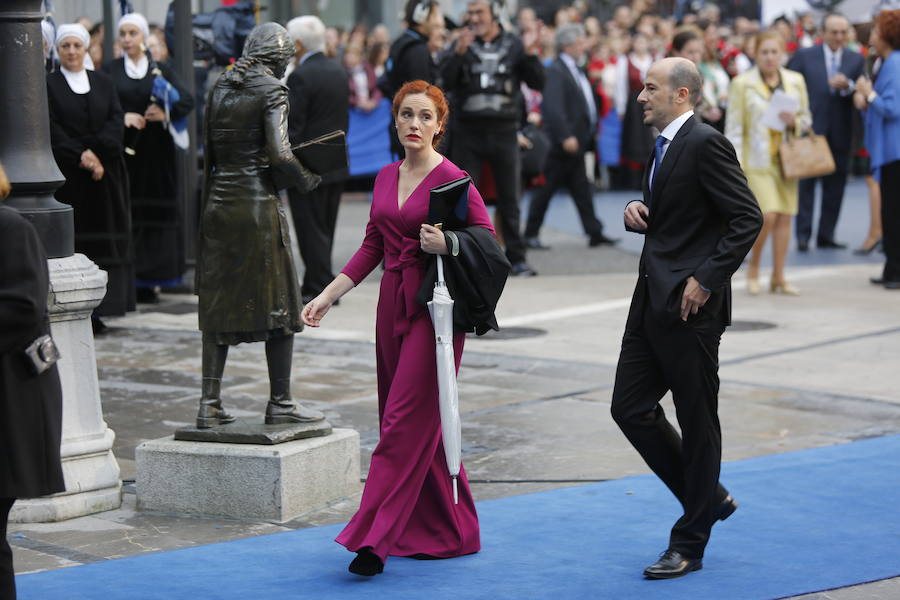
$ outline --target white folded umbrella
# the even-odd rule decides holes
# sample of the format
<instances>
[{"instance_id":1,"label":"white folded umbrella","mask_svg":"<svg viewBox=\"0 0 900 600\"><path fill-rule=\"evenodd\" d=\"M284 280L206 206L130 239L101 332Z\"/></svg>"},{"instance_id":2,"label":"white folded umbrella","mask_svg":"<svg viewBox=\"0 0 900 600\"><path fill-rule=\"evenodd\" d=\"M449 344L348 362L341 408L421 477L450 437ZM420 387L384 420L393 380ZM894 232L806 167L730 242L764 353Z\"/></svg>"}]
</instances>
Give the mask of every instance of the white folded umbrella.
<instances>
[{"instance_id":1,"label":"white folded umbrella","mask_svg":"<svg viewBox=\"0 0 900 600\"><path fill-rule=\"evenodd\" d=\"M458 480L461 464L461 424L459 412L458 393L453 344L453 301L448 292L444 279L442 257L437 255L437 279L432 300L427 305L434 325L436 344L436 358L439 401L443 443L449 474L453 481L454 503L458 503Z\"/></svg>"}]
</instances>

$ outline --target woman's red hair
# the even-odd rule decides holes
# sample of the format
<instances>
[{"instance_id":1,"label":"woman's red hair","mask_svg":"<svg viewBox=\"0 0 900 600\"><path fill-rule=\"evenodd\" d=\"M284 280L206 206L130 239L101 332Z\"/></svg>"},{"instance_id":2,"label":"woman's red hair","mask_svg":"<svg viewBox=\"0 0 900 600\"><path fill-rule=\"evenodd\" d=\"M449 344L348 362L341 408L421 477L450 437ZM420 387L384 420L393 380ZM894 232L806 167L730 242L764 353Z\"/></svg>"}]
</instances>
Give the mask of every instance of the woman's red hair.
<instances>
[{"instance_id":1,"label":"woman's red hair","mask_svg":"<svg viewBox=\"0 0 900 600\"><path fill-rule=\"evenodd\" d=\"M437 119L439 124L439 130L435 133L432 143L433 147L437 148L442 137L447 120L447 116L449 112L449 106L442 90L438 87L428 83L423 80L415 80L406 83L398 90L394 97L392 107L392 112L395 122L401 105L406 96L413 94L424 94L432 101L435 107Z\"/></svg>"},{"instance_id":2,"label":"woman's red hair","mask_svg":"<svg viewBox=\"0 0 900 600\"><path fill-rule=\"evenodd\" d=\"M893 10L882 10L875 18L875 25L878 29L878 34L884 42L888 44L892 49L896 50L900 49L900 8Z\"/></svg>"}]
</instances>

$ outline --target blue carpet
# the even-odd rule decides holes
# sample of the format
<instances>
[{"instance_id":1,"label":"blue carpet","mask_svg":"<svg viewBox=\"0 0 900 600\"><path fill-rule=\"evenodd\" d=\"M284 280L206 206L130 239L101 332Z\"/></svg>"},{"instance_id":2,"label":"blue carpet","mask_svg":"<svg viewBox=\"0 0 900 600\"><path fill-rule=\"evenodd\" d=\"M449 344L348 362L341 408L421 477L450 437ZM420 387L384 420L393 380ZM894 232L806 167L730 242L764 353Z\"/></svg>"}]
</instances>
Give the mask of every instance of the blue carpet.
<instances>
[{"instance_id":1,"label":"blue carpet","mask_svg":"<svg viewBox=\"0 0 900 600\"><path fill-rule=\"evenodd\" d=\"M326 526L21 576L18 580L21 600L218 599L284 598L505 599L519 598L590 599L764 599L786 597L900 575L900 435L724 464L723 480L742 504L736 514L715 527L703 571L673 581L644 581L640 572L664 547L670 525L678 515L675 500L653 476L642 476L478 503L484 548L478 554L446 561L421 561L391 558L384 574L371 579L356 578L344 570L352 555L332 541L341 526Z\"/></svg>"}]
</instances>

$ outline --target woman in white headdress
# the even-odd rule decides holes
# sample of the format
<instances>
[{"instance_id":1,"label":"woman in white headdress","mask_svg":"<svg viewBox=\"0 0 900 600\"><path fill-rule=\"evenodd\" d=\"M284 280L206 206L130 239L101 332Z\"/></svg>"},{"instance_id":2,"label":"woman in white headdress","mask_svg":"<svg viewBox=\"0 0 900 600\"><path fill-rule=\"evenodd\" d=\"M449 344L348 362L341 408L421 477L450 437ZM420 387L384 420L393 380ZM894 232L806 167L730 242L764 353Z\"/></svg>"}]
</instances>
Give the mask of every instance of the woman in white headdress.
<instances>
[{"instance_id":1,"label":"woman in white headdress","mask_svg":"<svg viewBox=\"0 0 900 600\"><path fill-rule=\"evenodd\" d=\"M51 130L51 141L55 159L66 178L65 184L56 192L56 198L74 207L75 231L75 250L87 256L108 273L107 295L95 311L93 324L96 332L105 329L99 316L120 315L134 308L134 277L132 264L131 221L125 166L122 156L123 114L113 82L107 74L86 70L84 60L90 40L87 30L81 24L64 24L57 29L55 48L60 61L59 69L47 76L47 84Z\"/></svg>"},{"instance_id":2,"label":"woman in white headdress","mask_svg":"<svg viewBox=\"0 0 900 600\"><path fill-rule=\"evenodd\" d=\"M192 96L180 83L173 70L164 63L155 63L148 55L145 44L150 34L146 19L138 13L128 13L120 19L117 30L123 55L103 65L103 70L112 77L124 114L125 136L125 156L131 194L137 292L137 302L153 302L157 300L155 288L179 285L185 269L181 212L176 200L175 161L175 147L167 127L165 110L150 99L154 81L157 76L163 77L177 89L180 99L172 105L168 118L173 121L185 116L195 107Z\"/></svg>"}]
</instances>

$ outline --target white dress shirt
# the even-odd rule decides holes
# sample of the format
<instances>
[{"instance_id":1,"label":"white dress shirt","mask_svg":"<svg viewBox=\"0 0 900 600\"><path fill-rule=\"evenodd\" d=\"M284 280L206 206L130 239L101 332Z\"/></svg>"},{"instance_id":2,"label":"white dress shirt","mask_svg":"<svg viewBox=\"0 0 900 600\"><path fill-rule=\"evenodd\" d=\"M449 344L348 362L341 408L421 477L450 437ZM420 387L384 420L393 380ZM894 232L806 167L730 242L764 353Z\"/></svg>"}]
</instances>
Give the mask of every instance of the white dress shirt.
<instances>
[{"instance_id":1,"label":"white dress shirt","mask_svg":"<svg viewBox=\"0 0 900 600\"><path fill-rule=\"evenodd\" d=\"M574 79L578 83L584 97L588 112L591 124L595 124L597 119L597 110L593 95L593 91L587 78L584 74L578 67L573 57L563 51L559 57L567 67Z\"/></svg>"},{"instance_id":2,"label":"white dress shirt","mask_svg":"<svg viewBox=\"0 0 900 600\"><path fill-rule=\"evenodd\" d=\"M694 115L694 111L690 110L675 119L666 126L660 135L666 139L662 149L663 158L658 161L654 160L651 164L648 182L652 181L657 161L661 165L665 155L672 141L686 121Z\"/></svg>"}]
</instances>

